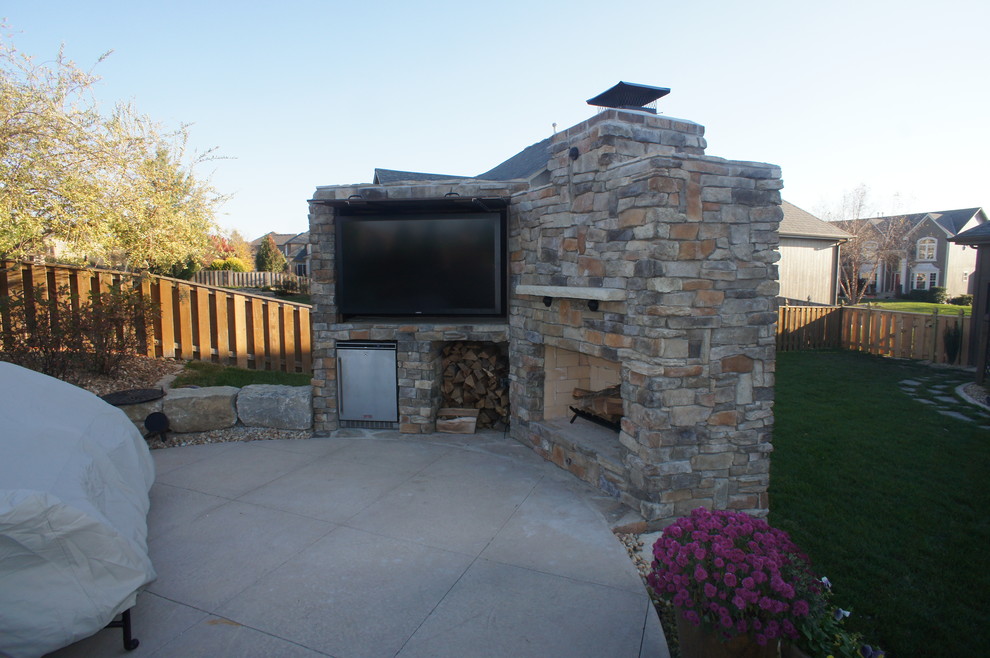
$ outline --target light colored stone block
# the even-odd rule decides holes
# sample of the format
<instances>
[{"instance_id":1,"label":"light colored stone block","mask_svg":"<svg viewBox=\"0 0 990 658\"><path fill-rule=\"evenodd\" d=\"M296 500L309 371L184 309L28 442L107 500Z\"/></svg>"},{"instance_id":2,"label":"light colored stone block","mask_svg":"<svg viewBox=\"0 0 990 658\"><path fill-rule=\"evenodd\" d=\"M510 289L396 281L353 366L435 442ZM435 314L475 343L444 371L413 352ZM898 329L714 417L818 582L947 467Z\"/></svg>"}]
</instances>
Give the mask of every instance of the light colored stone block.
<instances>
[{"instance_id":1,"label":"light colored stone block","mask_svg":"<svg viewBox=\"0 0 990 658\"><path fill-rule=\"evenodd\" d=\"M312 392L310 387L302 387L275 385L250 385L243 387L237 397L237 414L242 424L253 427L267 427L279 429L304 430L312 427Z\"/></svg>"},{"instance_id":2,"label":"light colored stone block","mask_svg":"<svg viewBox=\"0 0 990 658\"><path fill-rule=\"evenodd\" d=\"M179 433L205 431L230 427L237 423L235 400L240 389L229 386L220 387L184 388L169 390L163 404L163 412L168 417L171 430Z\"/></svg>"},{"instance_id":3,"label":"light colored stone block","mask_svg":"<svg viewBox=\"0 0 990 658\"><path fill-rule=\"evenodd\" d=\"M138 428L140 431L145 432L144 421L151 413L163 411L163 397L159 399L137 404L123 405L119 407Z\"/></svg>"}]
</instances>

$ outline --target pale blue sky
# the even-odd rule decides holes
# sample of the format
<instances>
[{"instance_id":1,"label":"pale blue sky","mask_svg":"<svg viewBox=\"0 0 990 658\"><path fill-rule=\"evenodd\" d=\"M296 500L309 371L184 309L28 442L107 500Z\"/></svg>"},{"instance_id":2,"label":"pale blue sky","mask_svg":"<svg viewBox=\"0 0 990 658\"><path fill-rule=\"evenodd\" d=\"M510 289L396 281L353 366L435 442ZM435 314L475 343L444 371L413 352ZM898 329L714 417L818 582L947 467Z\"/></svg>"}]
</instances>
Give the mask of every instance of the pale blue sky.
<instances>
[{"instance_id":1,"label":"pale blue sky","mask_svg":"<svg viewBox=\"0 0 990 658\"><path fill-rule=\"evenodd\" d=\"M470 175L485 171L532 143L595 114L584 101L621 80L672 88L658 110L706 125L709 155L781 165L787 200L813 212L864 182L882 210L924 211L990 205L988 57L985 44L990 8L986 0L929 2L641 1L371 2L282 1L277 3L196 1L144 2L9 0L0 7L18 49L49 60L63 43L67 56L86 69L107 49L115 53L95 70L102 78L97 95L108 108L121 99L166 125L191 122L192 144L201 151L214 146L231 159L212 163L213 184L233 196L219 222L251 239L269 231L296 232L308 229L306 201L318 185L370 182L376 167ZM901 207L888 207L899 192Z\"/></svg>"}]
</instances>

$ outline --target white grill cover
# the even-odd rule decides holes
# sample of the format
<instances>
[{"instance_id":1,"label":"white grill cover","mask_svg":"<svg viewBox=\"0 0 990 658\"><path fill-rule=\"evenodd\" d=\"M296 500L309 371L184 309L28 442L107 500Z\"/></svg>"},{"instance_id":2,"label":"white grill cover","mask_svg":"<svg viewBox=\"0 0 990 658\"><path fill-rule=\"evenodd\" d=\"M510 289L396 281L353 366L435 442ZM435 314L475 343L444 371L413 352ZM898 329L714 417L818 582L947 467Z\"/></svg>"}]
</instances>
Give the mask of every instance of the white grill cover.
<instances>
[{"instance_id":1,"label":"white grill cover","mask_svg":"<svg viewBox=\"0 0 990 658\"><path fill-rule=\"evenodd\" d=\"M154 480L154 465L143 437L122 411L79 387L0 361L0 655L17 658L39 656L98 632L119 613L133 605L138 591L157 577L147 554L148 493Z\"/></svg>"}]
</instances>

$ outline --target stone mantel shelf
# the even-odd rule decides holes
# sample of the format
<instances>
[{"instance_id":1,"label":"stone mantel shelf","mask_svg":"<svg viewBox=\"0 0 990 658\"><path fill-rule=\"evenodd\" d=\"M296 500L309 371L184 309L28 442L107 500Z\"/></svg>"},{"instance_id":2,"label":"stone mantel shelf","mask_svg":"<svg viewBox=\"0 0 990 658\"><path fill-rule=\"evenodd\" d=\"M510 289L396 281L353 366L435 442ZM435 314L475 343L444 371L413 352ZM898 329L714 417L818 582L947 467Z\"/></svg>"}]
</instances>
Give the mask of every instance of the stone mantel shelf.
<instances>
[{"instance_id":1,"label":"stone mantel shelf","mask_svg":"<svg viewBox=\"0 0 990 658\"><path fill-rule=\"evenodd\" d=\"M609 288L566 286L519 285L515 289L516 294L523 295L543 297L606 301L624 301L627 297L627 293L624 289Z\"/></svg>"}]
</instances>

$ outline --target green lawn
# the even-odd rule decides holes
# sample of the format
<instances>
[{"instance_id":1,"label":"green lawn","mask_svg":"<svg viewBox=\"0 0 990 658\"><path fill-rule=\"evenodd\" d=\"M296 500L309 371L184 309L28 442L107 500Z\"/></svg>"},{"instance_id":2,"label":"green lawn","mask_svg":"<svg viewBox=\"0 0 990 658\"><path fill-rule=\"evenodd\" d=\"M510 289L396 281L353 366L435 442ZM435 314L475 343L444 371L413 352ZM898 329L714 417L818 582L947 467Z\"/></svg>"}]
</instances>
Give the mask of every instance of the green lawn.
<instances>
[{"instance_id":1,"label":"green lawn","mask_svg":"<svg viewBox=\"0 0 990 658\"><path fill-rule=\"evenodd\" d=\"M241 387L251 384L276 384L298 386L310 385L311 378L310 374L254 370L222 366L217 364L198 361L188 361L185 367L172 384L173 387L191 385L203 387L208 386L230 386Z\"/></svg>"},{"instance_id":2,"label":"green lawn","mask_svg":"<svg viewBox=\"0 0 990 658\"><path fill-rule=\"evenodd\" d=\"M312 299L310 293L299 293L295 294L278 294L277 299L285 301L305 304L312 305Z\"/></svg>"},{"instance_id":3,"label":"green lawn","mask_svg":"<svg viewBox=\"0 0 990 658\"><path fill-rule=\"evenodd\" d=\"M967 316L971 316L972 306L962 306L946 304L937 304L931 303L900 300L892 301L882 301L870 301L871 306L887 310L932 314L937 307L940 314L958 315L961 310ZM865 307L865 303L859 305Z\"/></svg>"},{"instance_id":4,"label":"green lawn","mask_svg":"<svg viewBox=\"0 0 990 658\"><path fill-rule=\"evenodd\" d=\"M990 604L990 483L990 417L970 405L964 409L971 422L940 415L935 406L912 398L934 399L937 395L949 395L958 382L968 381L968 374L850 352L798 352L778 354L774 443L771 471L771 523L786 530L810 556L818 571L833 581L836 604L854 611L848 625L895 656L939 656L990 655L990 627L985 620Z\"/></svg>"}]
</instances>

